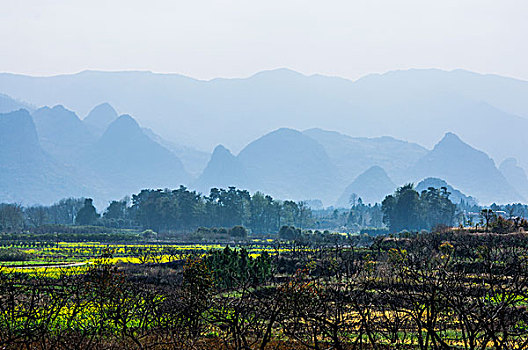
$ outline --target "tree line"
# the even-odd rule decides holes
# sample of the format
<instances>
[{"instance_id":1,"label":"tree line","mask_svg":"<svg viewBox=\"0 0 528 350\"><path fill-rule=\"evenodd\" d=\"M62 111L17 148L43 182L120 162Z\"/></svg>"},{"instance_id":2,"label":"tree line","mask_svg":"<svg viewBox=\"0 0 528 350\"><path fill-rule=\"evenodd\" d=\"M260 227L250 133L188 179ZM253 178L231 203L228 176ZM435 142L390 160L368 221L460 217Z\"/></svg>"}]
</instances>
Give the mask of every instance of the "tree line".
<instances>
[{"instance_id":1,"label":"tree line","mask_svg":"<svg viewBox=\"0 0 528 350\"><path fill-rule=\"evenodd\" d=\"M50 206L33 206L25 208L17 204L0 204L0 230L6 232L19 231L26 227L37 227L47 224L78 225L101 225L109 227L151 229L157 232L171 231L176 232L191 232L201 227L226 227L245 226L255 233L277 232L282 225L290 225L302 228L313 225L312 211L304 202L288 200L281 201L259 192L252 193L232 187L225 189L212 188L208 196L181 186L177 189L145 189L129 198L112 201L102 213L98 213L91 198L71 198L62 200Z\"/></svg>"},{"instance_id":2,"label":"tree line","mask_svg":"<svg viewBox=\"0 0 528 350\"><path fill-rule=\"evenodd\" d=\"M246 227L253 233L277 233L282 226L294 226L301 229L330 230L345 232L367 232L387 228L390 232L430 230L439 225L454 226L472 226L489 229L492 222L503 232L509 227L504 220L523 220L528 213L528 206L523 204L493 205L487 209L462 203L455 205L450 199L450 194L446 188L430 188L418 193L410 183L397 189L394 194L389 195L379 204L366 204L356 195L348 208L332 208L312 210L304 201L278 200L260 192L252 194L248 191L230 187L226 189L212 188L207 196L182 186L177 189L146 189L129 197L113 201L101 212L97 212L90 198L67 198L49 206L40 205L25 207L18 204L0 204L0 232L16 232L45 225L95 225L113 228L151 229L157 232L192 232L202 228L230 228L236 226ZM484 215L483 209L492 211L495 216Z\"/></svg>"}]
</instances>

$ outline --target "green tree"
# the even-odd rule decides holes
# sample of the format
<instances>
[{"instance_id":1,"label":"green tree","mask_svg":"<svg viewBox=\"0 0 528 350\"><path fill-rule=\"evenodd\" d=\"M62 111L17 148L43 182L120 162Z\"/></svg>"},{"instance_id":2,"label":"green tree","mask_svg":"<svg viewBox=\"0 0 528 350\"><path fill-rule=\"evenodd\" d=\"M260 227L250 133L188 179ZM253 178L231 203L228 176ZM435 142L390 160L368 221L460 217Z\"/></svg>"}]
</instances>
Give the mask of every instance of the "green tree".
<instances>
[{"instance_id":1,"label":"green tree","mask_svg":"<svg viewBox=\"0 0 528 350\"><path fill-rule=\"evenodd\" d=\"M384 215L384 221L389 227L390 231L394 232L398 232L405 229L410 230L416 230L420 228L420 198L418 192L414 191L414 184L407 184L397 189L395 193L386 197L382 203L382 208Z\"/></svg>"},{"instance_id":2,"label":"green tree","mask_svg":"<svg viewBox=\"0 0 528 350\"><path fill-rule=\"evenodd\" d=\"M125 219L127 216L127 201L128 200L124 199L120 201L112 201L106 209L104 213L103 212L103 217L106 219Z\"/></svg>"},{"instance_id":3,"label":"green tree","mask_svg":"<svg viewBox=\"0 0 528 350\"><path fill-rule=\"evenodd\" d=\"M456 205L449 200L450 193L445 186L439 189L430 187L426 190L422 191L420 198L421 206L422 228L431 229L439 225L452 226L455 218Z\"/></svg>"},{"instance_id":4,"label":"green tree","mask_svg":"<svg viewBox=\"0 0 528 350\"><path fill-rule=\"evenodd\" d=\"M79 210L75 219L76 224L79 225L91 225L95 223L99 217L99 215L96 211L96 209L93 205L93 201L90 197L85 200L84 206Z\"/></svg>"}]
</instances>

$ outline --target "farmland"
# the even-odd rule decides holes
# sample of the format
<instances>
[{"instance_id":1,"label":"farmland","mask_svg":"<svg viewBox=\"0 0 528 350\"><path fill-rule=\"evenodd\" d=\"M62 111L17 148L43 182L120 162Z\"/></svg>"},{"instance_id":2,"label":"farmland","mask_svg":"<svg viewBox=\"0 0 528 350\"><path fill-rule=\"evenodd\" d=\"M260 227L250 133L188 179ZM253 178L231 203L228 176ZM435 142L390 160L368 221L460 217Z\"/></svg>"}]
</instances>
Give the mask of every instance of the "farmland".
<instances>
[{"instance_id":1,"label":"farmland","mask_svg":"<svg viewBox=\"0 0 528 350\"><path fill-rule=\"evenodd\" d=\"M102 256L109 256L104 261L108 264L161 264L184 260L188 256L198 256L213 250L223 249L228 245L216 243L203 244L175 243L112 244L96 242L58 242L48 243L36 242L22 243L7 244L0 248L0 266L5 270L10 270L30 272L37 269L44 270L75 268L100 263ZM288 250L274 245L272 240L254 240L247 242L243 242L243 245L232 243L233 247L244 247L250 257L258 257L263 251L271 254L275 254Z\"/></svg>"},{"instance_id":2,"label":"farmland","mask_svg":"<svg viewBox=\"0 0 528 350\"><path fill-rule=\"evenodd\" d=\"M5 348L102 349L124 348L137 349L337 349L528 349L528 264L528 236L522 233L502 235L448 230L428 233L375 238L366 246L358 236L336 236L325 243L315 242L305 235L292 240L246 240L237 244L151 243L121 244L56 242L52 244L33 243L6 245L3 250L15 251L26 257L25 261L3 262L0 277L0 342Z\"/></svg>"}]
</instances>

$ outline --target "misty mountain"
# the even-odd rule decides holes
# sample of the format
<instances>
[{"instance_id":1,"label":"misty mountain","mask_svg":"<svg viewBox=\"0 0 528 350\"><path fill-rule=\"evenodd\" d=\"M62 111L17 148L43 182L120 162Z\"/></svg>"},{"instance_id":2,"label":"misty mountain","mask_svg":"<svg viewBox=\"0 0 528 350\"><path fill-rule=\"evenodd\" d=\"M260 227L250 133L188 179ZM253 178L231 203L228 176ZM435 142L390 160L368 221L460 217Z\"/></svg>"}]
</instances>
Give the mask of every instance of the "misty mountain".
<instances>
[{"instance_id":1,"label":"misty mountain","mask_svg":"<svg viewBox=\"0 0 528 350\"><path fill-rule=\"evenodd\" d=\"M203 172L197 180L195 186L200 192L207 194L211 188L226 188L233 186L240 188L244 188L247 184L248 179L244 166L228 149L221 145L218 145L214 150L206 167Z\"/></svg>"},{"instance_id":2,"label":"misty mountain","mask_svg":"<svg viewBox=\"0 0 528 350\"><path fill-rule=\"evenodd\" d=\"M485 153L476 149L465 143L454 133L446 133L440 142L411 168L409 172L409 177L416 180L428 177L435 177L443 179L461 191L475 197L482 204L515 202L523 200L522 196L512 187L496 167L494 161Z\"/></svg>"},{"instance_id":3,"label":"misty mountain","mask_svg":"<svg viewBox=\"0 0 528 350\"><path fill-rule=\"evenodd\" d=\"M216 147L204 172L197 181L197 187L202 191L215 186L223 187L231 185L246 188L252 191L261 191L282 199L288 199L301 200L315 196L326 202L334 200L338 186L336 182L336 170L323 147L313 139L296 130L281 128L265 135L250 143L235 157L223 146Z\"/></svg>"},{"instance_id":4,"label":"misty mountain","mask_svg":"<svg viewBox=\"0 0 528 350\"><path fill-rule=\"evenodd\" d=\"M372 166L356 178L344 191L341 195L336 204L337 207L350 207L350 199L353 194L356 194L364 203L371 204L380 203L384 199L386 195L393 193L397 186L392 181L384 170L384 169L378 166Z\"/></svg>"},{"instance_id":5,"label":"misty mountain","mask_svg":"<svg viewBox=\"0 0 528 350\"><path fill-rule=\"evenodd\" d=\"M127 194L135 193L144 188L175 188L182 184L189 183L189 176L186 172L181 162L174 154L151 139L145 134L137 122L130 115L122 115L108 126L106 131L93 147L84 155L85 167L94 171L105 184L105 189L111 198L119 198Z\"/></svg>"},{"instance_id":6,"label":"misty mountain","mask_svg":"<svg viewBox=\"0 0 528 350\"><path fill-rule=\"evenodd\" d=\"M515 158L507 158L500 164L499 169L504 176L513 187L526 199L528 199L528 178L524 169L519 166Z\"/></svg>"},{"instance_id":7,"label":"misty mountain","mask_svg":"<svg viewBox=\"0 0 528 350\"><path fill-rule=\"evenodd\" d=\"M175 143L164 139L149 128L143 128L144 133L153 140L176 155L182 162L186 171L196 178L203 172L211 156L210 154L196 149L192 147Z\"/></svg>"},{"instance_id":8,"label":"misty mountain","mask_svg":"<svg viewBox=\"0 0 528 350\"><path fill-rule=\"evenodd\" d=\"M325 149L332 161L339 171L340 177L344 182L349 182L368 169L376 165L384 169L390 176L398 181L405 181L405 172L409 166L415 163L427 153L427 149L417 144L395 139L391 137L383 137L369 138L351 137L338 132L319 129L311 129L303 132L321 144Z\"/></svg>"},{"instance_id":9,"label":"misty mountain","mask_svg":"<svg viewBox=\"0 0 528 350\"><path fill-rule=\"evenodd\" d=\"M337 188L336 183L336 170L324 148L314 140L298 131L292 129L282 128L265 135L249 144L241 151L237 157L245 169L248 187L253 190L259 190L265 193L269 193L279 198L306 199L317 193L316 197L324 201L334 200Z\"/></svg>"},{"instance_id":10,"label":"misty mountain","mask_svg":"<svg viewBox=\"0 0 528 350\"><path fill-rule=\"evenodd\" d=\"M192 147L165 140L149 128L142 128L145 134L153 140L176 155L181 161L188 172L195 177L198 177L205 167L210 156L210 154L198 150ZM118 118L118 115L114 108L108 103L103 103L93 108L83 120L83 123L87 125L92 133L98 137L101 137L110 124Z\"/></svg>"},{"instance_id":11,"label":"misty mountain","mask_svg":"<svg viewBox=\"0 0 528 350\"><path fill-rule=\"evenodd\" d=\"M449 198L453 203L458 204L462 201L471 206L478 205L477 201L472 197L466 195L460 191L454 188L445 181L441 179L429 177L419 182L415 187L416 191L420 193L425 190L431 187L438 189L443 187L447 188L448 192L450 192L450 196Z\"/></svg>"},{"instance_id":12,"label":"misty mountain","mask_svg":"<svg viewBox=\"0 0 528 350\"><path fill-rule=\"evenodd\" d=\"M0 113L6 113L19 110L20 109L25 109L31 112L34 108L30 105L24 102L19 101L12 98L4 94L0 94Z\"/></svg>"},{"instance_id":13,"label":"misty mountain","mask_svg":"<svg viewBox=\"0 0 528 350\"><path fill-rule=\"evenodd\" d=\"M100 137L111 123L118 118L118 115L114 108L108 103L102 103L93 108L89 113L83 120L84 124L88 126L94 134Z\"/></svg>"},{"instance_id":14,"label":"misty mountain","mask_svg":"<svg viewBox=\"0 0 528 350\"><path fill-rule=\"evenodd\" d=\"M74 170L61 165L45 152L40 145L35 125L28 111L24 110L20 110L5 114L0 114L0 202L16 202L26 204L49 204L65 197L90 195L95 193L88 190L81 182L76 180L79 176Z\"/></svg>"},{"instance_id":15,"label":"misty mountain","mask_svg":"<svg viewBox=\"0 0 528 350\"><path fill-rule=\"evenodd\" d=\"M217 79L202 81L175 74L159 74L148 72L107 72L87 71L76 74L51 77L30 77L5 73L0 75L0 91L38 105L63 104L83 114L102 101L107 101L118 108L129 111L145 126L151 128L165 139L208 150L221 143L236 151L264 133L286 126L302 130L314 127L339 131L352 136L373 137L386 135L432 147L431 140L437 140L450 130L499 161L512 155L519 159L521 166L528 166L528 139L524 137L524 130L528 130L528 82L494 75L484 75L461 70L447 71L433 69L409 70L369 75L356 81L318 75L307 76L285 69L258 73L245 79Z\"/></svg>"},{"instance_id":16,"label":"misty mountain","mask_svg":"<svg viewBox=\"0 0 528 350\"><path fill-rule=\"evenodd\" d=\"M40 143L45 151L60 161L69 164L76 163L80 155L95 143L96 138L74 112L67 109L61 105L57 105L52 108L48 107L43 107L33 112L32 116L36 127Z\"/></svg>"}]
</instances>

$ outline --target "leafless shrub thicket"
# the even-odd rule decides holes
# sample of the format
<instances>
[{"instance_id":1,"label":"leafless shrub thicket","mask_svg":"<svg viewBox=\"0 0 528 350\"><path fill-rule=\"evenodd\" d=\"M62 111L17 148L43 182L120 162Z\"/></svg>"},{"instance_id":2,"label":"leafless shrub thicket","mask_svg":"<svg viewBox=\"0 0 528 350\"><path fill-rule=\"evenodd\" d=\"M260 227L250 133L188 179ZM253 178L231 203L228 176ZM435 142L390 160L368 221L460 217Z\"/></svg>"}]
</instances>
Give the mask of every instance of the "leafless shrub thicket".
<instances>
[{"instance_id":1,"label":"leafless shrub thicket","mask_svg":"<svg viewBox=\"0 0 528 350\"><path fill-rule=\"evenodd\" d=\"M248 257L228 250L212 259L202 256L187 256L185 261L165 265L151 262L139 266L98 264L83 274L52 276L46 274L0 273L0 346L9 349L317 349L528 349L528 238L522 234L505 235L483 234L478 235L445 231L403 239L380 238L370 249L356 248L347 245L319 247L296 245L296 250L271 257L271 269L265 273L251 265ZM231 275L228 283L219 281L219 271ZM257 279L252 271L260 271ZM223 265L214 266L215 260Z\"/></svg>"}]
</instances>

